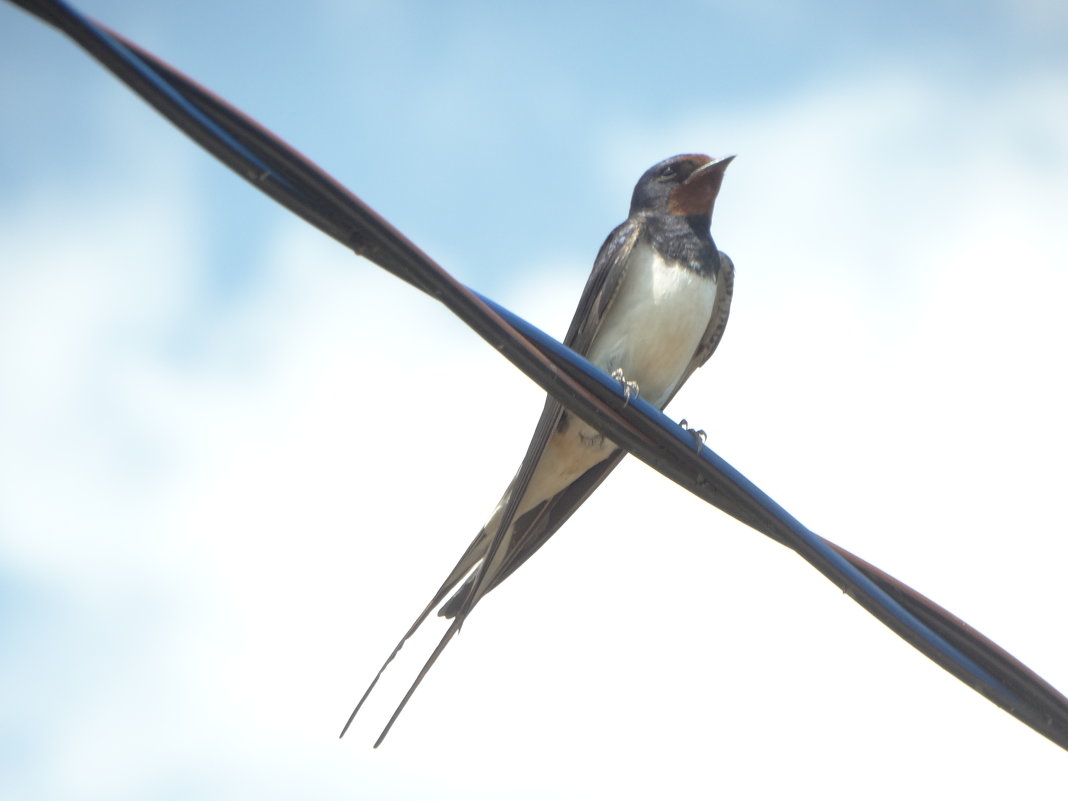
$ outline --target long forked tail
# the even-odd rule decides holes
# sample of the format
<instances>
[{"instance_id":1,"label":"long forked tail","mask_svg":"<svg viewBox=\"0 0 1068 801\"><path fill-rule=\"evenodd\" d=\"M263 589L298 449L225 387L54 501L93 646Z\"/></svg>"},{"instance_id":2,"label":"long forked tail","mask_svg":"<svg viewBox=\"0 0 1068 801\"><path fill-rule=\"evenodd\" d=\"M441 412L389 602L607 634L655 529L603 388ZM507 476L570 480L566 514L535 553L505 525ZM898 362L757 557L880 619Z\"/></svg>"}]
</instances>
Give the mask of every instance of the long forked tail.
<instances>
[{"instance_id":1,"label":"long forked tail","mask_svg":"<svg viewBox=\"0 0 1068 801\"><path fill-rule=\"evenodd\" d=\"M458 584L465 579L456 603L450 602L448 615L453 618L447 630L390 719L374 746L379 746L420 683L452 638L460 629L473 608L495 582L487 576L489 566L493 565L498 549L502 548L507 556L509 544L507 536L521 501L525 495L533 474L539 464L548 438L555 426L551 422L559 413L559 406L550 395L521 467L506 491L504 503L494 515L492 538L485 527L480 531L431 601L417 618L382 666L349 717L339 736L343 737L384 671L437 604Z\"/></svg>"},{"instance_id":2,"label":"long forked tail","mask_svg":"<svg viewBox=\"0 0 1068 801\"><path fill-rule=\"evenodd\" d=\"M339 735L339 739L343 738L353 721L379 680L385 670L401 650L404 644L412 635L426 617L429 611L435 604L431 603L427 608L416 620L382 665L349 716Z\"/></svg>"},{"instance_id":3,"label":"long forked tail","mask_svg":"<svg viewBox=\"0 0 1068 801\"><path fill-rule=\"evenodd\" d=\"M381 744L425 676L451 640L459 631L471 610L481 597L505 577L500 575L496 580L486 578L487 566L494 557L495 552L505 538L504 533L511 526L521 495L512 493L515 483L523 481L520 486L524 491L532 468L521 469L509 492L508 499L493 539L457 591L439 611L439 615L452 618L448 628L401 701L374 744L375 749ZM474 550L487 530L483 529L447 581L424 610L384 664L352 713L342 732L342 736L377 682L382 673L408 639L428 615L431 609L441 601L463 576L456 577L456 572ZM539 504L535 519L544 514L546 503Z\"/></svg>"},{"instance_id":4,"label":"long forked tail","mask_svg":"<svg viewBox=\"0 0 1068 801\"><path fill-rule=\"evenodd\" d=\"M377 748L383 741L399 716L425 676L461 626L463 621L463 616L458 615L452 622L435 649L422 668L411 686L397 707L384 728L372 747Z\"/></svg>"},{"instance_id":5,"label":"long forked tail","mask_svg":"<svg viewBox=\"0 0 1068 801\"><path fill-rule=\"evenodd\" d=\"M398 654L407 640L412 636L437 605L441 603L449 592L471 569L481 558L478 554L484 542L484 530L474 540L430 601L418 616L382 665L379 670L348 718L340 733L339 738L344 736L385 670ZM442 643L431 659L430 665L443 648ZM446 640L453 633L450 628L450 634L446 635ZM429 668L428 664L423 673ZM409 697L405 696L405 703Z\"/></svg>"}]
</instances>

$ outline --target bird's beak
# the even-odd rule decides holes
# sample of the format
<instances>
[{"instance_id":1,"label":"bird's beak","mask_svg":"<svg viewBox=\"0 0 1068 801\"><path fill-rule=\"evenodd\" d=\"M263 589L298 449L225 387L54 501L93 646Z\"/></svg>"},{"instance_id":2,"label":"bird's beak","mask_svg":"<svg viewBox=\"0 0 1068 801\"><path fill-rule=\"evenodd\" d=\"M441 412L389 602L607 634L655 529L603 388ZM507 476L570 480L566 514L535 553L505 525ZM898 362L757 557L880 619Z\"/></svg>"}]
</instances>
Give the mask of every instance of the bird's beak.
<instances>
[{"instance_id":1,"label":"bird's beak","mask_svg":"<svg viewBox=\"0 0 1068 801\"><path fill-rule=\"evenodd\" d=\"M735 158L734 154L717 159L713 159L696 170L690 175L684 183L689 184L695 182L703 182L712 178L712 176L719 175L718 179L721 183L723 174L727 166ZM718 191L718 182L716 187Z\"/></svg>"}]
</instances>

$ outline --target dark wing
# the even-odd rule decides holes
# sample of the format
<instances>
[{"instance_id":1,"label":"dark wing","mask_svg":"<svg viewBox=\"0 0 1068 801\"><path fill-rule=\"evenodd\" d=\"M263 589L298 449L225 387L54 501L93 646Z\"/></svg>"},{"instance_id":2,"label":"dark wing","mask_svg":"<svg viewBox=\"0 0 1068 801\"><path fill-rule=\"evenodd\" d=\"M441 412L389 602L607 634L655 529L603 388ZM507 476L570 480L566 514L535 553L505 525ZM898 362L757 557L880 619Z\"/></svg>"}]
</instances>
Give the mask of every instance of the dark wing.
<instances>
[{"instance_id":1,"label":"dark wing","mask_svg":"<svg viewBox=\"0 0 1068 801\"><path fill-rule=\"evenodd\" d=\"M592 467L558 494L529 512L515 524L515 532L508 551L494 575L480 592L483 596L506 579L553 535L585 501L619 463L625 454L624 450L616 448L603 460ZM438 612L439 616L450 618L460 614L475 583L475 574L472 574Z\"/></svg>"},{"instance_id":2,"label":"dark wing","mask_svg":"<svg viewBox=\"0 0 1068 801\"><path fill-rule=\"evenodd\" d=\"M627 261L640 237L641 228L635 220L628 219L610 233L601 247L588 280L584 288L563 344L582 355L586 355L608 309L615 297L626 271Z\"/></svg>"},{"instance_id":3,"label":"dark wing","mask_svg":"<svg viewBox=\"0 0 1068 801\"><path fill-rule=\"evenodd\" d=\"M509 527L510 514L505 515L499 532L480 531L428 604L415 620L384 663L350 715L340 735L344 735L386 668L430 613L462 579L467 579L439 612L444 616L456 618L450 626L376 742L376 747L384 738L424 676L462 623L466 614L482 595L510 574L549 539L617 464L624 454L618 449L563 491L516 522L500 570L482 587L481 571L470 572L477 563L491 561L493 552L501 545ZM612 231L601 247L563 343L580 354L587 352L624 275L627 258L640 236L640 227L629 219ZM548 397L521 467L506 494L513 509L525 493L531 477L542 457L549 438L559 425L565 411L552 396Z\"/></svg>"},{"instance_id":4,"label":"dark wing","mask_svg":"<svg viewBox=\"0 0 1068 801\"><path fill-rule=\"evenodd\" d=\"M481 596L499 584L545 543L589 496L618 463L624 453L617 449L557 495L531 510L516 521L506 545L506 551L498 569L484 583L479 573L473 573L442 608L438 615L451 618L472 607ZM563 342L579 354L587 353L614 298L625 275L628 259L641 234L641 228L635 221L628 219L610 233L600 249ZM531 475L542 455L546 443L566 413L555 398L549 395L520 471L507 492L517 504L526 489L525 482L520 481L526 467ZM496 549L491 544L487 552L487 563ZM496 535L503 538L506 526Z\"/></svg>"}]
</instances>

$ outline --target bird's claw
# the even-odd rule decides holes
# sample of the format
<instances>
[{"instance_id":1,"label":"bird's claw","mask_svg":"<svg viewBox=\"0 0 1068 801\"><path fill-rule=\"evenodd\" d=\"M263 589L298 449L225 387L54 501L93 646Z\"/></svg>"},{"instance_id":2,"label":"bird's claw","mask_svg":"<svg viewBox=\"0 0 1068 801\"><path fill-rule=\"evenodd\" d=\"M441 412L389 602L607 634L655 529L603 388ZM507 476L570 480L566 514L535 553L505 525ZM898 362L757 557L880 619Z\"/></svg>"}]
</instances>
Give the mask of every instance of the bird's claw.
<instances>
[{"instance_id":1,"label":"bird's claw","mask_svg":"<svg viewBox=\"0 0 1068 801\"><path fill-rule=\"evenodd\" d=\"M682 419L679 424L684 430L691 434L694 439L695 450L699 451L707 439L707 433L702 429L691 429L686 419Z\"/></svg>"},{"instance_id":2,"label":"bird's claw","mask_svg":"<svg viewBox=\"0 0 1068 801\"><path fill-rule=\"evenodd\" d=\"M639 386L636 381L627 380L621 368L616 368L611 374L612 378L619 382L624 394L624 407L628 406L631 397L639 395Z\"/></svg>"}]
</instances>

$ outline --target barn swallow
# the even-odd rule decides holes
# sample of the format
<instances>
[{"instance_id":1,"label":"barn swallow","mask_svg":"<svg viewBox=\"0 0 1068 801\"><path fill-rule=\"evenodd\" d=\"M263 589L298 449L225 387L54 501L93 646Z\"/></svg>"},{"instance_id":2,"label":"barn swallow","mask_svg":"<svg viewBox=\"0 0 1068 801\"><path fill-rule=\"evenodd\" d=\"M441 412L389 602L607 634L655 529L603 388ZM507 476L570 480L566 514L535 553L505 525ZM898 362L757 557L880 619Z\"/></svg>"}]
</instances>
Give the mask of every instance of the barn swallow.
<instances>
[{"instance_id":1,"label":"barn swallow","mask_svg":"<svg viewBox=\"0 0 1068 801\"><path fill-rule=\"evenodd\" d=\"M733 289L734 263L716 248L710 232L711 217L726 167L734 156L718 159L692 154L669 158L648 169L635 185L628 218L610 233L598 254L563 343L623 383L626 399L633 391L662 410L690 375L714 353L726 326ZM523 563L548 540L618 464L625 452L549 395L523 463L490 518L384 664L344 725L343 736L388 664L439 603L438 615L453 621L374 745L379 746L425 675L478 601Z\"/></svg>"}]
</instances>

